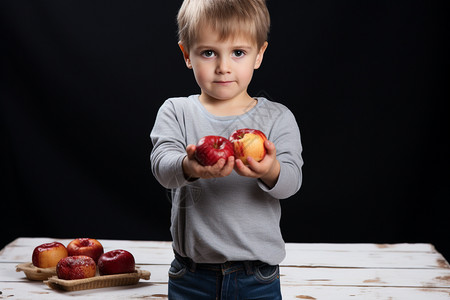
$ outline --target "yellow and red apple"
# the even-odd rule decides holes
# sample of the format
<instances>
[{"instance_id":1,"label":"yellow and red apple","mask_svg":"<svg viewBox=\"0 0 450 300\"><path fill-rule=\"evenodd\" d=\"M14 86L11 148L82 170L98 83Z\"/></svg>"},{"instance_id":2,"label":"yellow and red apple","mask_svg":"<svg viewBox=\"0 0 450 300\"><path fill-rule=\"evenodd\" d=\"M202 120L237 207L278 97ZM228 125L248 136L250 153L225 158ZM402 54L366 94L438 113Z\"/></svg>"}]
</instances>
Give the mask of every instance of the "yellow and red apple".
<instances>
[{"instance_id":1,"label":"yellow and red apple","mask_svg":"<svg viewBox=\"0 0 450 300\"><path fill-rule=\"evenodd\" d=\"M245 165L248 165L247 158L252 157L256 161L261 161L265 157L266 153L266 149L264 143L267 139L266 135L262 131L255 129L244 128L236 130L232 133L229 139L233 145L234 149L234 155L236 159L240 159Z\"/></svg>"},{"instance_id":2,"label":"yellow and red apple","mask_svg":"<svg viewBox=\"0 0 450 300\"><path fill-rule=\"evenodd\" d=\"M57 242L52 242L50 243L45 243L36 247L33 252L32 257L32 262L34 266L41 268L48 268L55 267L59 261L59 260L68 256L68 251L65 246L61 243Z\"/></svg>"},{"instance_id":3,"label":"yellow and red apple","mask_svg":"<svg viewBox=\"0 0 450 300\"><path fill-rule=\"evenodd\" d=\"M118 249L103 253L100 257L98 261L98 267L100 275L106 275L126 273L131 273L135 271L135 260L133 255L129 252L125 250Z\"/></svg>"},{"instance_id":4,"label":"yellow and red apple","mask_svg":"<svg viewBox=\"0 0 450 300\"><path fill-rule=\"evenodd\" d=\"M96 273L96 264L92 258L88 256L81 255L79 256L69 256L64 258L59 261L56 267L57 277L60 279L68 280L81 279L87 278L94 277Z\"/></svg>"},{"instance_id":5,"label":"yellow and red apple","mask_svg":"<svg viewBox=\"0 0 450 300\"><path fill-rule=\"evenodd\" d=\"M98 259L104 251L102 244L98 240L90 238L77 238L70 242L67 247L68 255L73 256L85 255L90 257L97 263Z\"/></svg>"}]
</instances>

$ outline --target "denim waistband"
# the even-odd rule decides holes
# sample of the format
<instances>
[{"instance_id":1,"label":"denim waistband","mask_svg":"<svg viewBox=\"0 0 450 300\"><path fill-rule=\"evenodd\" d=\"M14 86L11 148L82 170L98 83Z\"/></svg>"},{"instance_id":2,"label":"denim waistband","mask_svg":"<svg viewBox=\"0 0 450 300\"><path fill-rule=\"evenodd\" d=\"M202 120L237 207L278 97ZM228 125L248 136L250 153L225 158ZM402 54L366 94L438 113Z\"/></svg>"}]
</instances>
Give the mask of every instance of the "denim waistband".
<instances>
[{"instance_id":1,"label":"denim waistband","mask_svg":"<svg viewBox=\"0 0 450 300\"><path fill-rule=\"evenodd\" d=\"M198 263L194 262L191 258L182 256L174 251L175 257L177 259L187 266L190 271L194 273L197 269L200 270L206 270L220 272L223 274L228 273L234 272L240 270L245 270L247 275L253 274L254 267L260 266L266 264L260 261L227 261L223 263Z\"/></svg>"}]
</instances>

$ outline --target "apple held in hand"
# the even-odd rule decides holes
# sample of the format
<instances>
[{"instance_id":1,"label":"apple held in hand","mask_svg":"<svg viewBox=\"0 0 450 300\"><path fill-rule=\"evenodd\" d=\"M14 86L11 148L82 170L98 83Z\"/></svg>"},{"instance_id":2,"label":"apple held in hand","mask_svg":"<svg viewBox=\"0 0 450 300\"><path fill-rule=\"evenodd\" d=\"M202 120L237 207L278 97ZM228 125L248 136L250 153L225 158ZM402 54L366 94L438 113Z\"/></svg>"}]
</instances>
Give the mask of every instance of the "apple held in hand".
<instances>
[{"instance_id":1,"label":"apple held in hand","mask_svg":"<svg viewBox=\"0 0 450 300\"><path fill-rule=\"evenodd\" d=\"M59 279L69 280L89 278L95 276L96 272L96 265L94 261L91 257L82 255L80 256L69 256L62 259L57 263L56 269L57 275Z\"/></svg>"},{"instance_id":2,"label":"apple held in hand","mask_svg":"<svg viewBox=\"0 0 450 300\"><path fill-rule=\"evenodd\" d=\"M37 246L34 250L32 256L32 262L34 266L41 268L47 268L56 267L57 263L63 258L68 257L68 252L65 246L58 242L50 242L52 243L47 243Z\"/></svg>"},{"instance_id":3,"label":"apple held in hand","mask_svg":"<svg viewBox=\"0 0 450 300\"><path fill-rule=\"evenodd\" d=\"M71 256L85 255L93 258L96 263L98 259L104 251L101 243L95 239L87 238L77 238L69 243L67 247L68 255Z\"/></svg>"},{"instance_id":4,"label":"apple held in hand","mask_svg":"<svg viewBox=\"0 0 450 300\"><path fill-rule=\"evenodd\" d=\"M200 139L197 144L196 147L195 157L199 163L205 166L211 166L215 164L218 160L222 158L227 160L229 156L233 156L234 154L233 146L229 140L223 137L219 136L212 136L206 136Z\"/></svg>"},{"instance_id":5,"label":"apple held in hand","mask_svg":"<svg viewBox=\"0 0 450 300\"><path fill-rule=\"evenodd\" d=\"M233 132L230 137L230 141L232 142L234 149L234 154L236 159L240 159L246 166L248 164L247 157L251 157L257 161L261 161L264 157L266 153L264 143L267 138L264 133L259 130L255 129L243 128L245 129L239 129Z\"/></svg>"},{"instance_id":6,"label":"apple held in hand","mask_svg":"<svg viewBox=\"0 0 450 300\"><path fill-rule=\"evenodd\" d=\"M98 266L100 275L106 275L126 273L131 273L135 271L135 260L132 254L125 250L117 249L119 250L113 250L105 253L101 255L98 261Z\"/></svg>"}]
</instances>

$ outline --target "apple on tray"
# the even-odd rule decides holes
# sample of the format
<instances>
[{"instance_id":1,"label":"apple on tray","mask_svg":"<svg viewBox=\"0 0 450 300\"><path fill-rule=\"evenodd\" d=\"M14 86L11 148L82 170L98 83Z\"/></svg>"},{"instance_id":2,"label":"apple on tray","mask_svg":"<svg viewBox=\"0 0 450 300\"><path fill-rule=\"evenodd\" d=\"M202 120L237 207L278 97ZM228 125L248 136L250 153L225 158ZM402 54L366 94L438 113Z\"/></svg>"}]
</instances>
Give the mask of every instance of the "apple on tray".
<instances>
[{"instance_id":1,"label":"apple on tray","mask_svg":"<svg viewBox=\"0 0 450 300\"><path fill-rule=\"evenodd\" d=\"M210 135L202 138L197 142L195 156L198 162L204 166L211 166L215 164L219 159L223 158L227 160L229 156L233 156L234 154L233 146L229 140L223 137L219 136Z\"/></svg>"},{"instance_id":2,"label":"apple on tray","mask_svg":"<svg viewBox=\"0 0 450 300\"><path fill-rule=\"evenodd\" d=\"M103 253L100 257L97 264L99 271L99 275L107 275L127 273L131 273L135 272L135 260L133 255L129 252L125 250L118 249Z\"/></svg>"},{"instance_id":3,"label":"apple on tray","mask_svg":"<svg viewBox=\"0 0 450 300\"><path fill-rule=\"evenodd\" d=\"M98 259L104 252L103 246L98 240L90 238L78 238L73 240L69 243L67 247L68 255L73 256L85 255L90 257L97 263Z\"/></svg>"},{"instance_id":4,"label":"apple on tray","mask_svg":"<svg viewBox=\"0 0 450 300\"><path fill-rule=\"evenodd\" d=\"M266 154L266 150L264 144L267 139L266 135L262 131L255 129L243 128L245 129L238 129L232 133L229 139L233 145L235 158L240 160L246 165L248 166L247 157L251 157L255 160L259 162L264 158Z\"/></svg>"},{"instance_id":5,"label":"apple on tray","mask_svg":"<svg viewBox=\"0 0 450 300\"><path fill-rule=\"evenodd\" d=\"M87 278L94 277L96 273L96 264L92 258L88 256L82 255L77 256L69 256L64 258L59 261L56 267L57 277L60 279L68 280L81 279Z\"/></svg>"},{"instance_id":6,"label":"apple on tray","mask_svg":"<svg viewBox=\"0 0 450 300\"><path fill-rule=\"evenodd\" d=\"M42 268L51 268L56 266L60 259L68 256L68 251L62 243L58 242L51 242L49 243L45 243L36 247L33 252L32 257L32 263L35 267Z\"/></svg>"}]
</instances>

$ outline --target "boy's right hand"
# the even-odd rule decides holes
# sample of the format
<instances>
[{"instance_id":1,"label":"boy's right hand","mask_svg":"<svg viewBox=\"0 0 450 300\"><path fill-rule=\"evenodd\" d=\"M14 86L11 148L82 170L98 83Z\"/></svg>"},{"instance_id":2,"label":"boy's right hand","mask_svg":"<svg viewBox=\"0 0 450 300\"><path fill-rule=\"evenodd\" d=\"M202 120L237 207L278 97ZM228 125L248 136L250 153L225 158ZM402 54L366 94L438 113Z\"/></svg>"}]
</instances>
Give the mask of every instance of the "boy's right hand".
<instances>
[{"instance_id":1,"label":"boy's right hand","mask_svg":"<svg viewBox=\"0 0 450 300\"><path fill-rule=\"evenodd\" d=\"M187 154L183 160L182 166L185 178L189 180L194 180L198 178L202 178L204 179L211 178L224 177L229 175L233 171L234 165L234 156L231 156L226 160L222 158L218 160L216 164L212 166L204 166L199 163L195 158L196 146L191 144L186 147L186 152Z\"/></svg>"}]
</instances>

